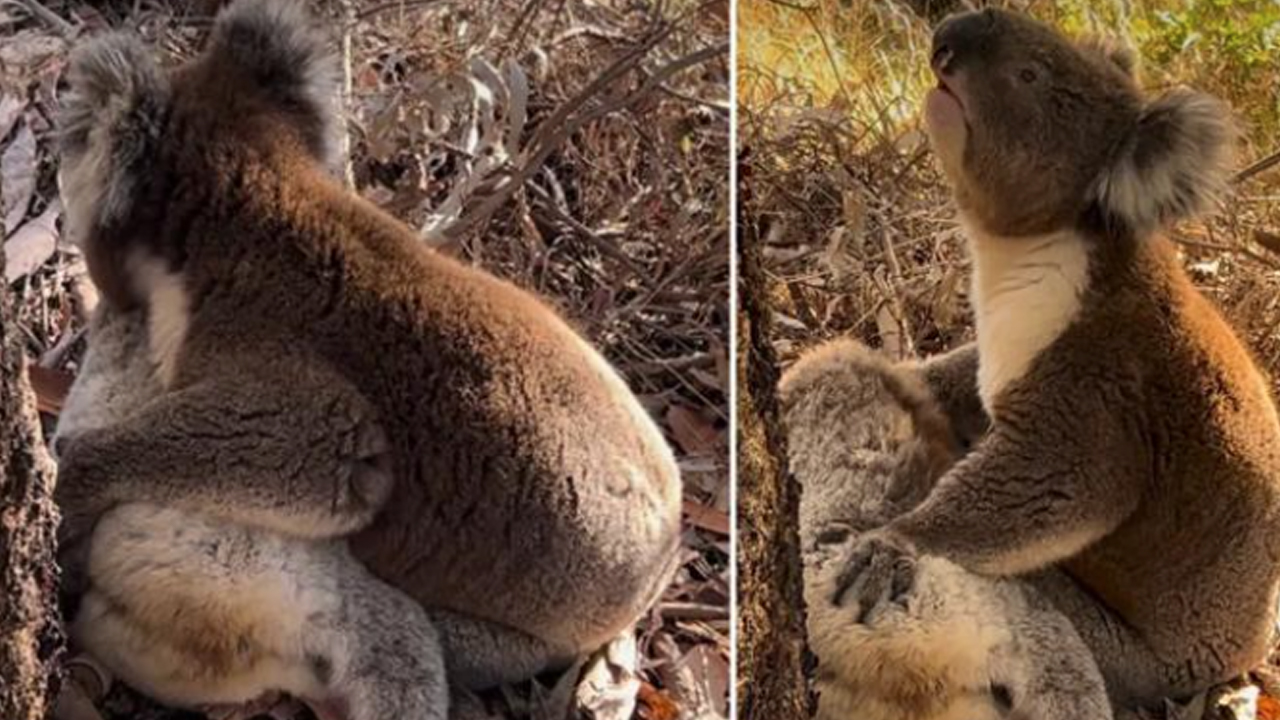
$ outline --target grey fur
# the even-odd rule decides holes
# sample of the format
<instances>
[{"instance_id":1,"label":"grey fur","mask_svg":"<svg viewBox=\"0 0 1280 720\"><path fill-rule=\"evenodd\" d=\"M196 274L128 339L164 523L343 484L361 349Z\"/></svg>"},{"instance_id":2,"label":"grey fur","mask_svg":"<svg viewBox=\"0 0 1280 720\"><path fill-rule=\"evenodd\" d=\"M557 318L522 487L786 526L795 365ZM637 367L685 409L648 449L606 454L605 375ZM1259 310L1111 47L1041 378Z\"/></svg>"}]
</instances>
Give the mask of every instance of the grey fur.
<instances>
[{"instance_id":1,"label":"grey fur","mask_svg":"<svg viewBox=\"0 0 1280 720\"><path fill-rule=\"evenodd\" d=\"M82 242L91 228L120 222L129 213L140 173L145 172L163 131L169 88L168 80L138 36L127 32L114 32L98 37L76 48L69 59L67 75L68 90L60 99L59 122L60 126L61 178L64 193L69 196L69 233L74 240Z\"/></svg>"},{"instance_id":2,"label":"grey fur","mask_svg":"<svg viewBox=\"0 0 1280 720\"><path fill-rule=\"evenodd\" d=\"M219 15L208 52L212 56L238 66L245 75L249 86L289 112L295 125L303 131L307 144L318 159L332 167L340 160L341 138L344 128L340 111L341 91L339 66L330 41L311 21L301 0L241 1L233 4Z\"/></svg>"},{"instance_id":3,"label":"grey fur","mask_svg":"<svg viewBox=\"0 0 1280 720\"><path fill-rule=\"evenodd\" d=\"M936 455L945 445L928 435L948 430L935 417L941 407L965 410L959 417L968 428L980 424L972 415L975 394L964 378L973 368L972 346L914 368L895 368L854 342L833 342L807 354L783 377L782 392L793 474L802 485L801 526L811 646L819 656L818 682L820 720L972 720L1007 717L1041 720L1093 720L1111 717L1103 682L1093 658L1067 619L1030 586L1021 582L983 578L940 558L925 557L896 569L901 593L882 597L873 607L861 609L832 603L844 557L863 533L908 510L928 493L941 470ZM992 695L999 686L1013 705L1006 710ZM935 404L935 398L948 398L948 405Z\"/></svg>"},{"instance_id":4,"label":"grey fur","mask_svg":"<svg viewBox=\"0 0 1280 720\"><path fill-rule=\"evenodd\" d=\"M1211 96L1187 90L1173 90L1150 102L1142 111L1135 128L1116 151L1111 165L1100 177L1094 190L1098 201L1139 232L1146 232L1205 212L1226 191L1226 182L1233 159L1232 148L1238 136L1229 107Z\"/></svg>"},{"instance_id":5,"label":"grey fur","mask_svg":"<svg viewBox=\"0 0 1280 720\"><path fill-rule=\"evenodd\" d=\"M268 690L286 691L311 701L342 700L354 720L393 718L444 720L449 706L444 657L438 632L423 609L402 593L371 576L338 539L312 539L234 521L231 516L150 503L128 503L106 512L83 547L64 547L62 552L88 556L68 566L87 569L87 576L63 591L82 595L71 628L72 638L127 682L159 700L182 706L245 702ZM94 320L90 350L60 416L59 435L98 432L126 425L135 411L162 396L146 354L146 325L141 312L122 314L103 308ZM265 464L241 470L271 476L272 466ZM210 503L210 509L231 506Z\"/></svg>"},{"instance_id":6,"label":"grey fur","mask_svg":"<svg viewBox=\"0 0 1280 720\"><path fill-rule=\"evenodd\" d=\"M389 495L393 482L388 465L385 435L369 403L344 379L282 343L271 354L242 353L205 379L175 391L162 393L145 351L147 330L141 316L116 317L106 309L94 335L112 338L101 356L92 356L82 372L87 386L113 385L113 363L119 362L135 373L118 388L107 388L118 397L133 389L151 394L143 412L132 412L109 423L91 425L78 415L80 400L74 391L68 402L73 411L58 433L77 448L60 459L60 474L102 477L103 493L81 497L76 486L63 485L59 499L67 516L63 526L66 541L85 526L79 518L92 518L116 502L143 497L153 503L198 511L233 522L307 538L324 538L348 534L367 525ZM286 385L306 394L312 403L292 403L275 392ZM111 347L114 332L122 332L121 346ZM145 464L134 462L143 452L154 460Z\"/></svg>"}]
</instances>

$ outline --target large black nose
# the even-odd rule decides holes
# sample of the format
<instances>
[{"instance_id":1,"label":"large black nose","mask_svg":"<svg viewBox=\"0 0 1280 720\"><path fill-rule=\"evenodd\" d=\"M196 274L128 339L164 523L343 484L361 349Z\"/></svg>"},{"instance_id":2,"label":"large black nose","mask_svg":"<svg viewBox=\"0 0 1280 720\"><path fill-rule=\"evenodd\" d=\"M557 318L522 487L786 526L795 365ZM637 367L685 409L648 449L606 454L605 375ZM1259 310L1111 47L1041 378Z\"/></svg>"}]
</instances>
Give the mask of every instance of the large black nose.
<instances>
[{"instance_id":1,"label":"large black nose","mask_svg":"<svg viewBox=\"0 0 1280 720\"><path fill-rule=\"evenodd\" d=\"M997 15L995 10L989 8L982 11L964 13L951 16L940 23L933 36L931 56L931 68L940 75L952 72L969 58L982 53L994 34Z\"/></svg>"}]
</instances>

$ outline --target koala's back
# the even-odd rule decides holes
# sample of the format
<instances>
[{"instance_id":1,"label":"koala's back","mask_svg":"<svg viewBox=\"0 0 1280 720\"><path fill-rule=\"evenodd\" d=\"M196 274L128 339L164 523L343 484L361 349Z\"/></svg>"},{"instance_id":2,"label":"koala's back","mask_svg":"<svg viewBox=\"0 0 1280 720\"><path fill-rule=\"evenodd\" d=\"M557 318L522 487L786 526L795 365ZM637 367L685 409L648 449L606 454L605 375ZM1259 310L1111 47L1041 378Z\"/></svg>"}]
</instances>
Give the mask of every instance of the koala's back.
<instances>
[{"instance_id":1,"label":"koala's back","mask_svg":"<svg viewBox=\"0 0 1280 720\"><path fill-rule=\"evenodd\" d=\"M231 179L209 190L217 197L182 241L195 250L181 273L195 308L176 366L177 385L212 373L226 353L260 353L267 363L278 345L300 345L331 364L373 402L391 438L397 483L381 520L353 540L353 552L372 569L424 603L551 633L554 640L592 643L608 638L639 612L636 599L656 596L655 576L673 557L678 540L680 484L673 457L656 427L615 371L551 311L523 290L429 251L408 230L308 166L293 166L284 152L276 165L245 159L228 176L260 180L248 189ZM564 617L558 605L532 608L527 597L573 597L603 592L609 596L601 607L619 607L617 616ZM492 607L477 608L475 598L492 597ZM561 572L567 562L582 572Z\"/></svg>"},{"instance_id":2,"label":"koala's back","mask_svg":"<svg viewBox=\"0 0 1280 720\"><path fill-rule=\"evenodd\" d=\"M1279 577L1275 558L1280 538L1280 425L1264 379L1226 322L1182 272L1167 241L1158 238L1135 250L1131 262L1104 264L1122 270L1099 272L1081 318L1058 339L1062 350L1046 354L1018 387L1009 389L1007 408L1016 413L1036 413L1055 406L1039 398L1073 396L1074 411L1059 418L1064 432L1093 433L1089 423L1073 423L1074 417L1118 417L1107 426L1124 434L1122 438L1098 438L1109 446L1125 448L1097 471L1103 483L1142 483L1114 494L1138 493L1137 509L1117 529L1066 563L1066 568L1159 648L1161 632L1182 633L1194 627L1234 636L1243 653L1259 657L1270 633Z\"/></svg>"},{"instance_id":3,"label":"koala's back","mask_svg":"<svg viewBox=\"0 0 1280 720\"><path fill-rule=\"evenodd\" d=\"M353 553L377 575L426 605L506 624L564 646L604 642L637 617L663 584L679 540L680 480L674 458L655 425L614 370L542 302L514 286L427 249L421 237L339 184L323 167L336 155L332 135L342 122L331 106L326 43L307 27L297 4L241 2L219 15L206 52L169 73L158 68L137 43L116 36L89 48L73 65L74 100L65 116L64 171L91 275L115 308L147 307L151 358L166 391L197 385L241 387L256 367L278 369L284 356L343 380L372 405L372 423L385 433L389 450L372 459L390 466L395 488L379 519L352 541ZM324 414L333 401L285 378L261 400ZM601 597L598 610L565 613L561 599Z\"/></svg>"}]
</instances>

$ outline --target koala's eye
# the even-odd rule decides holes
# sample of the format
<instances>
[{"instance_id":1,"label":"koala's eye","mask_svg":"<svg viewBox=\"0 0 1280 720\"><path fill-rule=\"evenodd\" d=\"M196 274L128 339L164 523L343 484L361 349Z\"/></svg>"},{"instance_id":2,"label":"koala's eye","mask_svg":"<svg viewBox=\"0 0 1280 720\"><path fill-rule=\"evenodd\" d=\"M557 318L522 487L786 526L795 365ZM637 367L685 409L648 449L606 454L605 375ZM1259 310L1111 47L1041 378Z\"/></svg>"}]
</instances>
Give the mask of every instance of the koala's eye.
<instances>
[{"instance_id":1,"label":"koala's eye","mask_svg":"<svg viewBox=\"0 0 1280 720\"><path fill-rule=\"evenodd\" d=\"M1023 83L1030 84L1035 82L1038 77L1036 71L1030 68L1024 68L1020 71L1019 76Z\"/></svg>"}]
</instances>

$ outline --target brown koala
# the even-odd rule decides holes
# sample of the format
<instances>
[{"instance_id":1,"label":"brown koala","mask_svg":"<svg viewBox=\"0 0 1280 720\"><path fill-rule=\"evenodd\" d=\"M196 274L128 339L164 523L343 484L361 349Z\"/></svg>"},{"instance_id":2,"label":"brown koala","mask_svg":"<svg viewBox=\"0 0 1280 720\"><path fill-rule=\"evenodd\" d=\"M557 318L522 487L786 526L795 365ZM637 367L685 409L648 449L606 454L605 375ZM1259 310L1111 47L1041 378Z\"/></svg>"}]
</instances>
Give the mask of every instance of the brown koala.
<instances>
[{"instance_id":1,"label":"brown koala","mask_svg":"<svg viewBox=\"0 0 1280 720\"><path fill-rule=\"evenodd\" d=\"M63 185L71 234L84 247L92 276L112 309L145 313L149 354L162 392L123 421L61 437L58 499L68 520L64 537L72 545L110 508L139 501L312 541L349 536L350 554L375 576L427 608L439 631L451 681L472 688L522 678L599 646L631 625L659 594L678 559L681 484L673 456L652 420L609 364L541 301L507 283L428 249L409 229L343 187L324 171L334 151L333 67L322 38L308 25L299 3L240 0L221 13L204 54L172 71L161 70L136 38L118 34L96 39L74 53L63 111ZM487 656L452 652L459 645L489 649Z\"/></svg>"},{"instance_id":2,"label":"brown koala","mask_svg":"<svg viewBox=\"0 0 1280 720\"><path fill-rule=\"evenodd\" d=\"M831 603L843 552L862 535L912 509L927 496L937 478L959 458L967 441L979 435L986 422L973 388L977 354L971 345L919 365L894 366L852 341L834 341L806 353L783 377L779 389L787 429L791 471L801 485L800 524L810 645L817 657L818 720L990 720L1005 718L1044 720L1108 720L1111 716L1105 687L1092 655L1066 617L1035 589L1020 580L982 577L939 557L925 557L897 577L899 584L884 601L853 614Z\"/></svg>"},{"instance_id":3,"label":"brown koala","mask_svg":"<svg viewBox=\"0 0 1280 720\"><path fill-rule=\"evenodd\" d=\"M1150 100L1138 91L1127 60L1091 45L1075 44L1030 18L992 9L947 19L934 35L932 66L939 82L924 104L928 134L952 186L974 263L973 290L979 350L978 390L993 427L972 452L945 474L925 501L862 543L849 557L837 604L873 606L890 590L903 556L937 556L986 576L1024 576L1070 617L1098 660L1113 700L1124 707L1189 693L1235 676L1265 658L1271 643L1280 574L1280 427L1267 382L1225 321L1188 280L1160 226L1205 208L1225 176L1233 133L1227 107L1208 97L1180 89Z\"/></svg>"}]
</instances>

